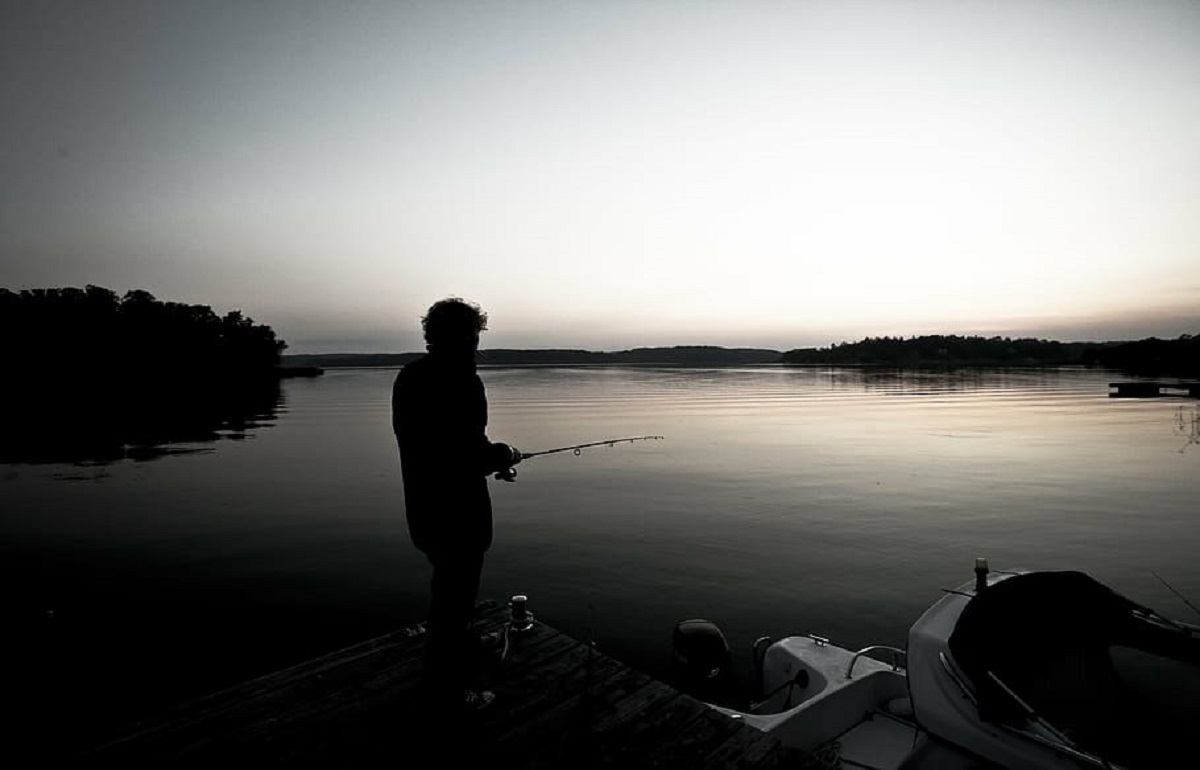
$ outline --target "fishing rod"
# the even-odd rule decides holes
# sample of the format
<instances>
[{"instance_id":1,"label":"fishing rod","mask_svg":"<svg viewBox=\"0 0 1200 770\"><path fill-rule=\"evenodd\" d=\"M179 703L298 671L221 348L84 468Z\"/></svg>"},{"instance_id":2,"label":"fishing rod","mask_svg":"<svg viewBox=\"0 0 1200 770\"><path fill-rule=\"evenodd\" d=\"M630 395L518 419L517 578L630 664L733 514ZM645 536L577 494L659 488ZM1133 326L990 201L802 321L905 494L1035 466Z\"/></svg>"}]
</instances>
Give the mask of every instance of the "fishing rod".
<instances>
[{"instance_id":1,"label":"fishing rod","mask_svg":"<svg viewBox=\"0 0 1200 770\"><path fill-rule=\"evenodd\" d=\"M1173 593L1178 598L1191 609L1198 614L1200 614L1200 609L1181 593L1177 590L1162 577L1152 570L1151 574Z\"/></svg>"},{"instance_id":2,"label":"fishing rod","mask_svg":"<svg viewBox=\"0 0 1200 770\"><path fill-rule=\"evenodd\" d=\"M581 455L583 449L601 446L607 446L611 447L619 443L627 443L651 440L662 440L665 436L657 435L639 436L608 439L549 449L526 453L521 452L521 461L534 457L572 451L576 457ZM515 481L516 473L515 468L511 467L503 471L496 473L494 477L498 480Z\"/></svg>"},{"instance_id":3,"label":"fishing rod","mask_svg":"<svg viewBox=\"0 0 1200 770\"><path fill-rule=\"evenodd\" d=\"M602 440L597 441L521 454L522 460L532 457L571 451L578 457L583 449L598 446L613 446L618 443L631 442L647 440L661 440L665 437L659 435L642 436Z\"/></svg>"}]
</instances>

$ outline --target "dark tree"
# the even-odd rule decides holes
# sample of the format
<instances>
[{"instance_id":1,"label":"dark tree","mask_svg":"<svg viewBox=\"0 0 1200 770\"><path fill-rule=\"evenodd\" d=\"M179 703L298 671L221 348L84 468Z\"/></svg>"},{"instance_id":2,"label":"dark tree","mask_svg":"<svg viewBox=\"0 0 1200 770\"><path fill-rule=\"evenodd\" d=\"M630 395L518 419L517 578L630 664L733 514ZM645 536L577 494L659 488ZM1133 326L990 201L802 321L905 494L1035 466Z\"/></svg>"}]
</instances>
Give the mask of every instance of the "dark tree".
<instances>
[{"instance_id":1,"label":"dark tree","mask_svg":"<svg viewBox=\"0 0 1200 770\"><path fill-rule=\"evenodd\" d=\"M1200 335L1184 334L1173 340L1150 338L1136 341L1090 348L1085 355L1089 363L1146 376L1169 376L1193 378L1200 377Z\"/></svg>"},{"instance_id":2,"label":"dark tree","mask_svg":"<svg viewBox=\"0 0 1200 770\"><path fill-rule=\"evenodd\" d=\"M0 350L6 375L0 382L0 402L9 426L0 442L0 460L103 460L130 455L130 446L142 452L166 442L212 439L218 430L242 426L272 412L278 398L278 365L285 346L269 326L259 324L235 310L220 318L209 306L160 301L145 290L129 290L122 298L109 289L90 285L84 288L0 290L0 324L7 342Z\"/></svg>"}]
</instances>

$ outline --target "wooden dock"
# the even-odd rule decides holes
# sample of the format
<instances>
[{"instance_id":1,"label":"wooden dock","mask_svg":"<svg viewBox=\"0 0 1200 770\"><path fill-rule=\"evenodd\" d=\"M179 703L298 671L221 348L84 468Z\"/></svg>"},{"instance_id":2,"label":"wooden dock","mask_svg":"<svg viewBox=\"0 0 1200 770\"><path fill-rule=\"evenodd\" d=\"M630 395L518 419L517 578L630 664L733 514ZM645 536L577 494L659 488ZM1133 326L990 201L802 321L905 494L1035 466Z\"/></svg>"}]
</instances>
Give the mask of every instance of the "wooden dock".
<instances>
[{"instance_id":1,"label":"wooden dock","mask_svg":"<svg viewBox=\"0 0 1200 770\"><path fill-rule=\"evenodd\" d=\"M389 765L410 768L452 766L463 760L484 763L490 768L767 768L803 766L802 758L770 736L665 685L540 622L527 634L510 634L508 656L484 675L484 683L497 694L496 702L481 714L451 722L425 710L419 694L423 639L420 626L403 629L184 704L157 719L133 726L128 733L84 755L85 764L207 767L248 765L350 767ZM477 614L477 626L482 632L503 627L508 610L486 602Z\"/></svg>"},{"instance_id":2,"label":"wooden dock","mask_svg":"<svg viewBox=\"0 0 1200 770\"><path fill-rule=\"evenodd\" d=\"M1200 398L1200 382L1178 382L1174 383L1139 381L1134 382L1117 382L1109 383L1110 391L1110 397L1119 398L1151 398L1168 396Z\"/></svg>"}]
</instances>

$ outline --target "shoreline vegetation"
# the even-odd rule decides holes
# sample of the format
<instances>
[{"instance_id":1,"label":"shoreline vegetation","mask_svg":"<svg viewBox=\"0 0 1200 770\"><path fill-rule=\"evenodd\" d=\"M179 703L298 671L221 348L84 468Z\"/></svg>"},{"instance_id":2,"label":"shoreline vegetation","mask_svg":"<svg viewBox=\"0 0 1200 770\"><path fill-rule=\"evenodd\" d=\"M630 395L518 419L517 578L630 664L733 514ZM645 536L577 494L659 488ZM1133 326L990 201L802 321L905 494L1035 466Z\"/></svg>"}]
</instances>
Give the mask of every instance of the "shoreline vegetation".
<instances>
[{"instance_id":1,"label":"shoreline vegetation","mask_svg":"<svg viewBox=\"0 0 1200 770\"><path fill-rule=\"evenodd\" d=\"M1025 338L942 335L926 335L909 337L869 337L859 341L836 344L823 348L800 348L783 351L760 348L728 348L717 346L650 347L608 352L573 349L485 349L480 352L479 363L484 366L682 366L707 367L761 365L809 366L856 366L898 368L1040 367L1085 366L1118 370L1136 376L1200 377L1200 335L1183 335L1176 339L1149 338L1137 341L1070 342ZM289 367L340 368L401 366L421 356L419 352L400 353L358 353L302 354L282 356Z\"/></svg>"},{"instance_id":2,"label":"shoreline vegetation","mask_svg":"<svg viewBox=\"0 0 1200 770\"><path fill-rule=\"evenodd\" d=\"M276 378L285 344L268 325L258 324L237 309L220 316L209 306L157 300L150 292L134 288L121 296L107 288L90 285L84 289L70 288L24 290L16 292L0 287L0 320L6 329L17 330L4 354L10 362L32 370L25 377L36 377L68 371L105 371L105 379L164 379L185 376L189 380L236 379L241 381Z\"/></svg>"},{"instance_id":3,"label":"shoreline vegetation","mask_svg":"<svg viewBox=\"0 0 1200 770\"><path fill-rule=\"evenodd\" d=\"M282 378L320 375L326 367L378 367L403 365L421 353L282 355L288 345L270 328L235 310L220 316L207 305L162 301L138 288L122 294L92 284L85 288L0 289L0 322L10 335L2 354L7 376L0 379L0 408L7 427L0 434L0 462L52 462L103 463L129 459L144 460L175 453L198 451L196 443L246 438L251 429L271 425L283 400ZM608 352L573 349L493 349L480 351L483 366L634 366L713 367L765 365L792 366L857 366L895 369L926 368L1097 366L1146 377L1200 378L1200 335L1126 342L1062 342L1025 338L931 335L916 337L876 337L819 348L798 348L786 351L701 345L638 348Z\"/></svg>"},{"instance_id":4,"label":"shoreline vegetation","mask_svg":"<svg viewBox=\"0 0 1200 770\"><path fill-rule=\"evenodd\" d=\"M239 387L247 383L321 374L324 367L368 367L401 366L422 353L350 353L282 355L287 346L269 326L257 323L237 309L220 316L208 306L158 300L146 290L134 289L121 296L106 288L90 285L85 288L54 288L13 291L0 287L0 320L8 330L18 330L4 354L6 362L23 373L3 385L35 390L65 377L75 379L82 372L105 373L88 384L120 382L123 388L143 389L149 384L170 382L173 387ZM783 351L765 348L694 345L603 351L558 348L536 349L485 349L479 353L482 366L555 366L574 365L670 366L815 365L932 368L1083 365L1110 368L1136 375L1200 377L1200 335L1185 334L1175 339L1149 338L1137 341L1069 342L1030 338L941 335L868 337L858 341Z\"/></svg>"},{"instance_id":5,"label":"shoreline vegetation","mask_svg":"<svg viewBox=\"0 0 1200 770\"><path fill-rule=\"evenodd\" d=\"M160 301L144 290L131 290L120 296L108 289L89 285L84 289L70 288L11 291L0 287L0 324L10 332L4 355L7 376L0 379L0 403L6 427L0 434L0 462L69 462L101 464L125 459L142 460L199 449L176 445L245 438L249 429L271 423L281 399L280 379L289 373L279 365L286 344L270 329L235 309L220 317L210 306Z\"/></svg>"},{"instance_id":6,"label":"shoreline vegetation","mask_svg":"<svg viewBox=\"0 0 1200 770\"><path fill-rule=\"evenodd\" d=\"M718 346L675 346L666 347L638 348L620 351L593 351L578 349L485 349L480 351L477 359L480 366L609 366L614 365L637 366L730 366L780 363L782 352L777 350L754 348L726 348ZM328 368L351 367L383 367L402 366L419 357L424 353L410 352L406 353L359 353L303 354L283 356L288 366L312 366Z\"/></svg>"},{"instance_id":7,"label":"shoreline vegetation","mask_svg":"<svg viewBox=\"0 0 1200 770\"><path fill-rule=\"evenodd\" d=\"M1200 375L1200 335L1185 335L1173 340L1150 338L1134 341L1084 342L1062 342L1044 339L945 335L929 335L917 337L887 337L867 338L859 342L836 344L826 348L794 349L783 354L782 363L797 365L865 365L907 368L1013 367L1086 366L1118 370L1132 375L1190 377Z\"/></svg>"}]
</instances>

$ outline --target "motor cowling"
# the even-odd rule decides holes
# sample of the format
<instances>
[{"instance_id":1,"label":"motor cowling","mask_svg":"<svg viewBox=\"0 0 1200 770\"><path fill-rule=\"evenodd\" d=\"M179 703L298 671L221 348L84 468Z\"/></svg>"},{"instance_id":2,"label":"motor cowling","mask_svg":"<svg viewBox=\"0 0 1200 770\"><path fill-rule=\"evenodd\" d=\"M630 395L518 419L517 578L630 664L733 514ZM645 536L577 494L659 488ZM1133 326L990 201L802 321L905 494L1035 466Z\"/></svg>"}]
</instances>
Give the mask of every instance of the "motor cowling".
<instances>
[{"instance_id":1,"label":"motor cowling","mask_svg":"<svg viewBox=\"0 0 1200 770\"><path fill-rule=\"evenodd\" d=\"M716 624L704 619L690 619L677 622L673 636L673 653L675 679L677 688L690 695L706 702L729 705L735 698L730 648L724 635Z\"/></svg>"}]
</instances>

